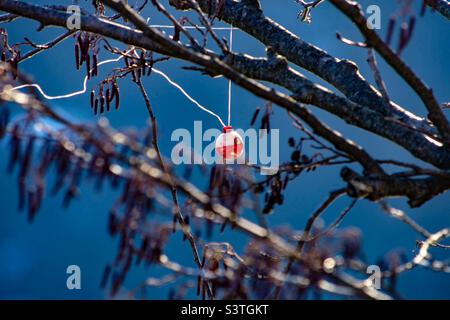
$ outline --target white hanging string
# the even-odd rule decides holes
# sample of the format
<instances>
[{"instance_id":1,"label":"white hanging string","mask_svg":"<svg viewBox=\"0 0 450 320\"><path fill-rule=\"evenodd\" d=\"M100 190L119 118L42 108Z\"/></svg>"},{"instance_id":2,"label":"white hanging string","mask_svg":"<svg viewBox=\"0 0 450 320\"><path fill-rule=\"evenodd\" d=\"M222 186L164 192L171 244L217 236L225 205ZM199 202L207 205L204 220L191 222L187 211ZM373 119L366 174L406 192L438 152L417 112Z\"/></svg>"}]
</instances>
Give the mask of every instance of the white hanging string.
<instances>
[{"instance_id":1,"label":"white hanging string","mask_svg":"<svg viewBox=\"0 0 450 320\"><path fill-rule=\"evenodd\" d=\"M160 28L170 29L174 29L175 27L172 25L149 25L149 27ZM207 27L195 26L183 26L184 29L196 29L205 30L206 28ZM213 27L210 29L215 30L226 30L237 29L239 28L227 27Z\"/></svg>"},{"instance_id":2,"label":"white hanging string","mask_svg":"<svg viewBox=\"0 0 450 320\"><path fill-rule=\"evenodd\" d=\"M173 83L164 73L159 73L164 77L173 85L177 87L187 98L199 106L203 110L213 115L218 118L222 125L225 126L221 118L216 114L210 110L202 106L196 101L191 98L177 83ZM228 114L227 125L230 126L231 122L231 108L232 86L232 81L228 79ZM229 39L229 48L231 52L233 44L233 30L238 28L234 28L231 24L231 27L213 27L210 29L217 30L230 30ZM159 28L166 28L171 29L176 28L172 25L150 25L150 27ZM183 28L190 29L206 29L205 27L183 26Z\"/></svg>"},{"instance_id":3,"label":"white hanging string","mask_svg":"<svg viewBox=\"0 0 450 320\"><path fill-rule=\"evenodd\" d=\"M83 89L78 91L62 95L53 96L47 95L40 85L36 83L30 84L26 84L6 89L2 92L0 94L14 90L19 90L25 88L34 87L40 92L43 97L49 100L54 100L68 98L86 93L88 76L85 76L83 83ZM202 105L185 91L179 84L175 82L160 70L154 68L151 70L163 77L168 81L168 83L176 88L189 100L202 110L217 118L224 128L226 125L219 115ZM231 119L231 79L228 82L228 126L230 125ZM214 30L230 30L230 38L229 42L230 50L232 49L233 35L233 30L237 28L229 27L213 27ZM99 62L97 66L99 66L113 62L117 62L123 58L123 56L119 56L118 58L106 60ZM166 25L152 25L149 27L170 28L174 28L174 26ZM185 28L192 29L204 29L205 27L186 26ZM131 49L125 53L127 54L134 49ZM93 68L89 71L92 72Z\"/></svg>"},{"instance_id":4,"label":"white hanging string","mask_svg":"<svg viewBox=\"0 0 450 320\"><path fill-rule=\"evenodd\" d=\"M231 122L231 103L232 85L232 81L230 80L228 80L228 126L230 126ZM229 50L232 51L233 41L233 28L232 25L230 29L229 42Z\"/></svg>"}]
</instances>

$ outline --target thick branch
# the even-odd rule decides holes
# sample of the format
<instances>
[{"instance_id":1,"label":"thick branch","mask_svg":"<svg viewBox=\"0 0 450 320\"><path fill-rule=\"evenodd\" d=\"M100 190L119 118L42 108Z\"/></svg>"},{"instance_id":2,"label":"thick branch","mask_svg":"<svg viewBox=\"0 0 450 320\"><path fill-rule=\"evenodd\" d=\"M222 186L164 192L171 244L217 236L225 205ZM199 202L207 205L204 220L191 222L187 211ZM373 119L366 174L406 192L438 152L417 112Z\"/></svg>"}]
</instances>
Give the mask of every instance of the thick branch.
<instances>
[{"instance_id":1,"label":"thick branch","mask_svg":"<svg viewBox=\"0 0 450 320\"><path fill-rule=\"evenodd\" d=\"M179 224L184 235L189 242L197 267L201 270L203 267L199 254L196 241L184 216L181 210L178 197L178 193L173 181L172 176L168 169L160 151L158 140L158 130L156 118L150 99L140 78L136 82L144 99L146 107L150 117L152 129L152 144L157 156L161 169L168 178L169 186L175 211L175 216ZM209 297L213 297L213 293L208 282L207 284L208 292Z\"/></svg>"}]
</instances>

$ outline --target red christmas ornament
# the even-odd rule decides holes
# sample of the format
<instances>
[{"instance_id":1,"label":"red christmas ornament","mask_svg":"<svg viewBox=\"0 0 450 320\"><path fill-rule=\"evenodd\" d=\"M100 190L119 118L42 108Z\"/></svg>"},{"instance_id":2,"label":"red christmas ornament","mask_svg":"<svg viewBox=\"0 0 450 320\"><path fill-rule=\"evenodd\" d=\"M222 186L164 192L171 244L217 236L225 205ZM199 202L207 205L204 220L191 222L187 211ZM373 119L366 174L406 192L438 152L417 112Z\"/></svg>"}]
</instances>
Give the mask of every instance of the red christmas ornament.
<instances>
[{"instance_id":1,"label":"red christmas ornament","mask_svg":"<svg viewBox=\"0 0 450 320\"><path fill-rule=\"evenodd\" d=\"M225 126L223 129L223 133L220 134L216 140L215 145L215 149L218 155L224 159L229 160L236 159L242 155L243 151L243 140L241 136L234 130L233 130L231 126Z\"/></svg>"}]
</instances>

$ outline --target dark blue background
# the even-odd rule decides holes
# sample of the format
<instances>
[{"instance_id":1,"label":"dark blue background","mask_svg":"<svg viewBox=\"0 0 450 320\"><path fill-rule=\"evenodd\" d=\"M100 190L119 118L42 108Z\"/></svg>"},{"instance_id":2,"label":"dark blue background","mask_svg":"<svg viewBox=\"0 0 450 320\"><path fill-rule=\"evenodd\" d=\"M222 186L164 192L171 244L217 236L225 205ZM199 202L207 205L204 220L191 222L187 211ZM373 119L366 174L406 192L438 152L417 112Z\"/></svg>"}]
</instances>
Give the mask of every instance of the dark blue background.
<instances>
[{"instance_id":1,"label":"dark blue background","mask_svg":"<svg viewBox=\"0 0 450 320\"><path fill-rule=\"evenodd\" d=\"M107 298L107 294L98 288L104 266L114 259L117 246L116 240L109 236L106 229L108 212L117 194L108 190L96 194L90 184L83 184L81 196L68 210L62 210L60 197L47 197L41 210L33 223L29 225L25 214L17 212L17 180L15 175L5 175L7 149L4 140L0 145L0 209L0 298L60 299ZM354 27L327 2L313 11L313 24L300 23L296 18L299 6L290 0L276 1L262 0L265 13L299 36L337 57L345 57L357 62L363 75L372 82L373 77L365 61L366 55L363 49L346 46L336 39L335 32L339 31L348 38L357 40L361 39ZM450 101L449 71L450 67L450 23L437 14L428 12L426 17L418 20L416 31L411 44L402 56L433 89L439 101ZM405 225L383 213L376 204L360 201L340 227L356 226L364 232L364 248L369 261L373 263L391 249L402 248L411 259L418 236ZM193 129L193 120L202 120L204 128L217 127L217 121L194 106L157 74L144 80L159 120L161 148L168 156L173 145L169 134L176 128ZM306 174L291 185L286 194L286 204L269 217L270 226L289 225L298 229L303 228L308 216L326 196L329 191L342 185L336 169L322 169L312 174ZM51 95L64 94L81 88L84 72L74 72L73 38L51 50L23 63L20 68L29 74ZM212 79L179 68L187 63L171 61L158 66L202 103L210 107L226 119L227 88L225 79ZM450 299L450 276L418 268L403 275L399 282L400 292L407 298ZM314 109L322 119L367 148L375 157L414 161L409 154L390 143L360 130L346 126L341 120ZM122 103L121 110L106 115L114 126L123 128L132 127L144 128L147 124L146 109L135 85L128 81L121 81ZM403 200L393 201L395 205L406 210L415 220L433 232L449 225L449 193L434 199L419 209L409 209ZM400 78L379 59L381 70L392 99L418 114L425 115L425 109L413 92ZM264 105L264 101L234 86L232 122L235 127L247 128L255 107ZM41 33L36 32L37 23L20 19L6 26L12 42L21 41L25 36L42 43L61 33L62 29L50 28ZM91 122L95 120L88 105L88 96L50 102L51 106L76 121ZM135 288L147 277L161 275L162 271L157 268L133 268L127 277L124 290L117 296L125 299L127 290ZM237 30L233 48L238 52L245 52L258 56L264 55L264 46ZM272 128L280 128L282 141L286 141L288 136L299 134L289 124L289 119L284 111L276 107L272 123ZM66 267L71 264L80 265L82 272L82 290L70 291L66 289ZM177 235L167 250L172 259L183 262L192 260L187 243L181 244ZM361 1L364 7L376 3L382 8L383 36L387 20L395 8L397 1ZM324 215L325 222L330 224L349 200L343 198ZM150 298L166 298L167 287L147 290ZM154 23L164 23L152 9L146 11ZM232 240L239 249L246 239L240 235ZM289 158L288 148L282 143L282 161ZM435 251L438 257L445 258L445 252ZM415 11L418 12L421 1L415 1ZM306 72L315 82L320 80ZM177 18L183 14L175 11ZM91 81L89 88L96 83Z\"/></svg>"}]
</instances>

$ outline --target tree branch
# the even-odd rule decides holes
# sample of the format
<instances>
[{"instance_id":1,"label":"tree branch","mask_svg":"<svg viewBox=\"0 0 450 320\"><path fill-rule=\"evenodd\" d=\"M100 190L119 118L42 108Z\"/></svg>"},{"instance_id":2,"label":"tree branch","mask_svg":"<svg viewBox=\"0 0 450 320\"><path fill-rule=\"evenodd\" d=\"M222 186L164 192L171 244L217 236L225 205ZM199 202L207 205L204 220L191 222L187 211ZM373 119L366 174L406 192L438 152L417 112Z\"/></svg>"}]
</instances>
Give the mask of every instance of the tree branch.
<instances>
[{"instance_id":1,"label":"tree branch","mask_svg":"<svg viewBox=\"0 0 450 320\"><path fill-rule=\"evenodd\" d=\"M265 16L263 12L251 6L245 5L245 3L227 0L221 15L219 19L239 28L252 36L293 63L313 73L331 84L343 93L351 100L363 106L368 107L385 115L394 117L407 123L413 123L416 128L430 128L426 121L417 117L411 117L409 113L393 103L387 105L382 96L361 76L354 62L344 59L339 59L330 55L323 50L306 42L271 19ZM185 0L169 0L170 4L181 10L186 10L190 8ZM215 3L207 0L197 0L202 10L207 13L210 2L214 7Z\"/></svg>"},{"instance_id":2,"label":"tree branch","mask_svg":"<svg viewBox=\"0 0 450 320\"><path fill-rule=\"evenodd\" d=\"M341 172L341 176L348 184L349 192L349 196L360 198L366 198L372 201L376 201L385 198L390 197L407 196L411 207L418 207L435 196L450 189L450 180L446 177L432 177L420 179L404 178L398 178L391 176L386 176L382 178L377 178L363 177L352 170L348 168L343 168Z\"/></svg>"},{"instance_id":3,"label":"tree branch","mask_svg":"<svg viewBox=\"0 0 450 320\"><path fill-rule=\"evenodd\" d=\"M413 71L378 35L375 30L368 27L367 22L358 4L354 2L350 3L346 0L330 0L332 4L345 14L359 29L366 39L367 44L375 49L396 72L402 77L421 99L425 105L428 111L428 117L437 128L443 140L446 147L450 147L450 124L444 114L432 91Z\"/></svg>"},{"instance_id":4,"label":"tree branch","mask_svg":"<svg viewBox=\"0 0 450 320\"><path fill-rule=\"evenodd\" d=\"M450 20L450 2L449 2L446 0L425 0L427 5L429 6L440 13L443 16Z\"/></svg>"}]
</instances>

